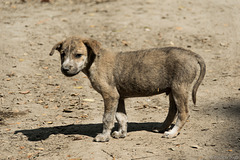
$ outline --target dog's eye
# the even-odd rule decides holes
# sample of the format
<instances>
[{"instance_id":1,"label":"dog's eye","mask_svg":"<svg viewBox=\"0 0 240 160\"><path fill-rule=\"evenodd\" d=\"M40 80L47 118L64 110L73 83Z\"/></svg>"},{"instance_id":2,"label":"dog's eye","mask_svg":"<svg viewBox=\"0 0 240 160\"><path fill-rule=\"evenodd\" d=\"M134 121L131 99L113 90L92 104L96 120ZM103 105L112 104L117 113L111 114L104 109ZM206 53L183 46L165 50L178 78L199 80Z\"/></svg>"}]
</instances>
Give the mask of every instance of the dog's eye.
<instances>
[{"instance_id":1,"label":"dog's eye","mask_svg":"<svg viewBox=\"0 0 240 160\"><path fill-rule=\"evenodd\" d=\"M83 55L81 54L76 54L75 57L77 58L79 58Z\"/></svg>"}]
</instances>

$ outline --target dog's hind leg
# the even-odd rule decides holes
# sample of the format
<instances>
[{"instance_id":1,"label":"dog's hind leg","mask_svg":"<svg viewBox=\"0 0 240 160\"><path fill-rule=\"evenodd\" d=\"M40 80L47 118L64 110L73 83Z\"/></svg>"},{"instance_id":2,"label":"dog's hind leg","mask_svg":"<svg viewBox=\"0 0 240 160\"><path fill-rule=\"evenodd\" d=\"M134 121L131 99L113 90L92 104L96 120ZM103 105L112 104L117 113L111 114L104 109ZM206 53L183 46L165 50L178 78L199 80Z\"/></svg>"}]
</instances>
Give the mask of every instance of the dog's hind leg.
<instances>
[{"instance_id":1,"label":"dog's hind leg","mask_svg":"<svg viewBox=\"0 0 240 160\"><path fill-rule=\"evenodd\" d=\"M116 114L116 118L119 124L119 129L118 131L114 131L112 134L113 137L116 138L122 138L126 137L127 133L127 117L125 107L124 99L121 99L120 97L117 110Z\"/></svg>"},{"instance_id":2,"label":"dog's hind leg","mask_svg":"<svg viewBox=\"0 0 240 160\"><path fill-rule=\"evenodd\" d=\"M178 117L175 125L172 130L164 132L164 138L172 138L176 137L186 122L189 117L188 108L188 90L189 88L187 84L177 84L172 88L172 92L174 100L175 101L178 113Z\"/></svg>"},{"instance_id":3,"label":"dog's hind leg","mask_svg":"<svg viewBox=\"0 0 240 160\"><path fill-rule=\"evenodd\" d=\"M176 104L173 97L172 93L170 93L169 96L169 109L168 114L165 120L161 126L159 127L161 128L157 128L155 129L154 127L154 130L157 130L159 132L165 132L163 131L167 130L174 120L176 116L177 110Z\"/></svg>"}]
</instances>

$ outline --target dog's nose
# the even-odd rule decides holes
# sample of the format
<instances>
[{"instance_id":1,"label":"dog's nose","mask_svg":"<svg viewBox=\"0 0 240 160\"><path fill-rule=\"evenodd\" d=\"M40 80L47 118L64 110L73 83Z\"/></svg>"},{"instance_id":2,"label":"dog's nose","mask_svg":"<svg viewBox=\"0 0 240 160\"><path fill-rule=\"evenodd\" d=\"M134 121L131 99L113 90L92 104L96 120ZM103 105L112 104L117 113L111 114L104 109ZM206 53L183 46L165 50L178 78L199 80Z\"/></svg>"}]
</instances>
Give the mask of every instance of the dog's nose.
<instances>
[{"instance_id":1,"label":"dog's nose","mask_svg":"<svg viewBox=\"0 0 240 160\"><path fill-rule=\"evenodd\" d=\"M71 69L71 66L67 65L66 66L62 66L62 70L67 72L68 71Z\"/></svg>"}]
</instances>

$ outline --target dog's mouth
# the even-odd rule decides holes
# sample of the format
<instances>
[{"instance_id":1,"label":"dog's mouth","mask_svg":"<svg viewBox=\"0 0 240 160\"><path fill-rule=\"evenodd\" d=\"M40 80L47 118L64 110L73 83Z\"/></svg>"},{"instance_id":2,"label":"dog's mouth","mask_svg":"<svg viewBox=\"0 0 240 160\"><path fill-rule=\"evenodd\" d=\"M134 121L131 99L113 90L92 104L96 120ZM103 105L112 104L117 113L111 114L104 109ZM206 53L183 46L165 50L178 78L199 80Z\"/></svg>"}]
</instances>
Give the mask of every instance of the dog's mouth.
<instances>
[{"instance_id":1,"label":"dog's mouth","mask_svg":"<svg viewBox=\"0 0 240 160\"><path fill-rule=\"evenodd\" d=\"M68 77L72 77L78 74L80 71L75 70L77 71L73 70L66 70L61 67L61 71L64 75Z\"/></svg>"}]
</instances>

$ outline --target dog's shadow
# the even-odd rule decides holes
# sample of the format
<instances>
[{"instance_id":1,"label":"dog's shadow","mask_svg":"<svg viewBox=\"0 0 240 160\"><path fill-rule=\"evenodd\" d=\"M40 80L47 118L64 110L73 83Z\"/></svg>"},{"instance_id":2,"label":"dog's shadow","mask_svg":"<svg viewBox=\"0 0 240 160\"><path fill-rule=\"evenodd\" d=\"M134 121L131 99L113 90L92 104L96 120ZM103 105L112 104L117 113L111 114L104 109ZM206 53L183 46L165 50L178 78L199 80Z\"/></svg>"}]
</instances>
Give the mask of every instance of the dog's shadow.
<instances>
[{"instance_id":1,"label":"dog's shadow","mask_svg":"<svg viewBox=\"0 0 240 160\"><path fill-rule=\"evenodd\" d=\"M22 133L26 136L27 136L29 141L39 141L47 139L50 135L57 134L71 135L75 134L84 135L91 137L95 137L96 135L102 131L102 124L100 123L96 124L88 124L68 125L64 126L44 127L35 129L23 130L18 130L14 132L14 134L21 133ZM153 132L153 128L161 126L161 123L154 122L138 123L137 123L132 122L128 123L128 132L140 131L144 130L146 131ZM117 130L117 126L116 124L113 130Z\"/></svg>"}]
</instances>

